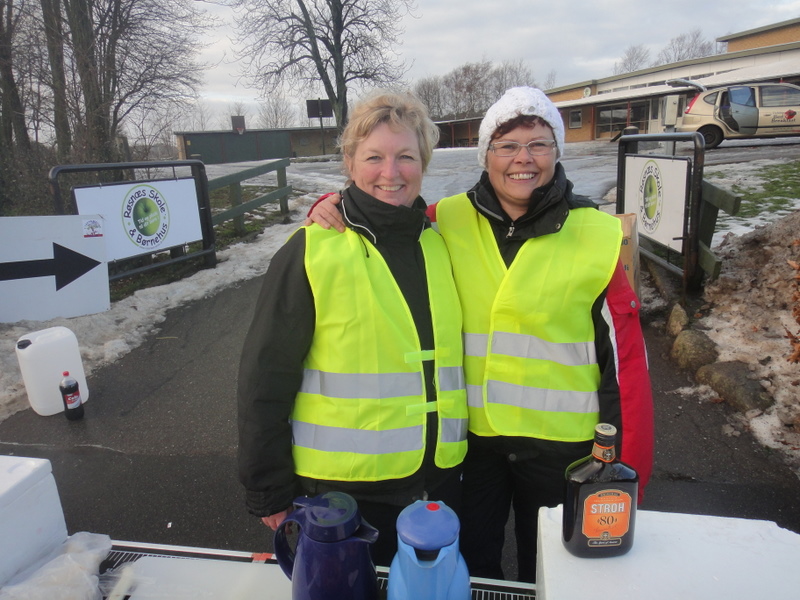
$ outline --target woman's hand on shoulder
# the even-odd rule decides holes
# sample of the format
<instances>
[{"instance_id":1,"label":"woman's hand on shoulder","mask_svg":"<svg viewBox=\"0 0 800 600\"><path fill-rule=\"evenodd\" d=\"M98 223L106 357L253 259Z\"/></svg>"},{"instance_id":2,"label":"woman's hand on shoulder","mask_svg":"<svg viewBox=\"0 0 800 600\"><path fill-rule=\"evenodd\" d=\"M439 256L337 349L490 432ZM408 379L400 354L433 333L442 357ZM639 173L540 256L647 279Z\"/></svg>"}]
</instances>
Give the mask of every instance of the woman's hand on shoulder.
<instances>
[{"instance_id":1,"label":"woman's hand on shoulder","mask_svg":"<svg viewBox=\"0 0 800 600\"><path fill-rule=\"evenodd\" d=\"M337 193L332 193L322 197L313 205L307 217L304 222L305 227L315 223L326 229L334 228L340 232L344 232L346 228L341 214L336 207L341 201L341 195Z\"/></svg>"}]
</instances>

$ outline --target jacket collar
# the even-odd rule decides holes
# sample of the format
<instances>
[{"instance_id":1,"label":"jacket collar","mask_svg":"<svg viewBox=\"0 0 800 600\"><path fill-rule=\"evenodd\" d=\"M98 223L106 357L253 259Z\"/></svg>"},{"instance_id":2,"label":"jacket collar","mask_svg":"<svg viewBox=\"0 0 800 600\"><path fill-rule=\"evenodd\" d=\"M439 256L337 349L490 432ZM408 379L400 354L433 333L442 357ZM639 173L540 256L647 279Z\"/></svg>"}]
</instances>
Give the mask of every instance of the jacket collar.
<instances>
[{"instance_id":1,"label":"jacket collar","mask_svg":"<svg viewBox=\"0 0 800 600\"><path fill-rule=\"evenodd\" d=\"M420 238L424 230L431 225L425 213L427 206L421 195L417 197L411 207L396 206L380 201L352 184L342 192L341 211L346 224L350 228L371 240L373 244L390 239L410 238L416 241Z\"/></svg>"},{"instance_id":2,"label":"jacket collar","mask_svg":"<svg viewBox=\"0 0 800 600\"><path fill-rule=\"evenodd\" d=\"M487 171L483 172L479 181L467 194L475 209L488 220L496 230L506 229L505 238L529 239L560 231L568 217L570 209L585 206L596 206L590 200L574 195L572 191L573 185L567 178L563 166L559 161L552 180L532 193L530 204L527 213L514 222L503 209L489 180Z\"/></svg>"}]
</instances>

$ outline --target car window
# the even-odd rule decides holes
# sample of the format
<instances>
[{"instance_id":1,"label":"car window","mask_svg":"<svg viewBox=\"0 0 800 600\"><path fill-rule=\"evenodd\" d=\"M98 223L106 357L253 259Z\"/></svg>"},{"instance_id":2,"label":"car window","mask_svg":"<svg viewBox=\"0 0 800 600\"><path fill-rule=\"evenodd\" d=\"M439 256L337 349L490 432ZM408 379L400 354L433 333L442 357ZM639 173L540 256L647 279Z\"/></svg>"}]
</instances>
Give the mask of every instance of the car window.
<instances>
[{"instance_id":1,"label":"car window","mask_svg":"<svg viewBox=\"0 0 800 600\"><path fill-rule=\"evenodd\" d=\"M753 88L744 86L737 86L729 88L730 99L732 103L745 106L755 107L755 97Z\"/></svg>"},{"instance_id":2,"label":"car window","mask_svg":"<svg viewBox=\"0 0 800 600\"><path fill-rule=\"evenodd\" d=\"M763 86L761 89L761 105L765 107L792 106L800 106L800 90L784 86L774 85L772 86Z\"/></svg>"},{"instance_id":3,"label":"car window","mask_svg":"<svg viewBox=\"0 0 800 600\"><path fill-rule=\"evenodd\" d=\"M717 91L704 96L703 101L711 105L715 105L719 92Z\"/></svg>"}]
</instances>

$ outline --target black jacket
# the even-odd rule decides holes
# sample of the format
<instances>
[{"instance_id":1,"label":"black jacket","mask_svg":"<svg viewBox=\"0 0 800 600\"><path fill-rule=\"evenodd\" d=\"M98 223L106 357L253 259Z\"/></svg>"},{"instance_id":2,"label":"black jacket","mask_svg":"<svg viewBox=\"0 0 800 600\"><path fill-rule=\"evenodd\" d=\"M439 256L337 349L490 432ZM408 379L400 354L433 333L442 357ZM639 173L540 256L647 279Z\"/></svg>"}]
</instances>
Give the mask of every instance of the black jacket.
<instances>
[{"instance_id":1,"label":"black jacket","mask_svg":"<svg viewBox=\"0 0 800 600\"><path fill-rule=\"evenodd\" d=\"M296 476L292 459L290 415L303 377L303 361L310 348L314 332L315 304L304 266L305 230L300 228L274 256L268 269L242 353L238 385L239 477L246 490L247 508L256 516L268 516L287 508L298 494L316 495L332 490L344 491L356 499L404 506L458 477L460 469L440 470L432 463L437 426L428 427L429 437L423 467L411 477L375 482L346 482L313 480ZM405 298L414 319L423 348L433 348L433 335L424 259L419 241L422 231L431 225L425 215L425 202L418 197L412 209L385 204L352 186L343 192L341 210L349 227L370 241L386 261ZM430 401L434 400L433 365L427 360L425 367ZM372 252L365 242L364 253ZM436 420L435 412L428 417Z\"/></svg>"},{"instance_id":2,"label":"black jacket","mask_svg":"<svg viewBox=\"0 0 800 600\"><path fill-rule=\"evenodd\" d=\"M586 207L598 208L589 198L573 194L573 183L567 179L562 163L557 163L554 176L550 183L534 190L529 208L525 215L515 221L510 218L502 208L490 183L487 171L483 172L479 181L467 194L476 210L486 218L492 226L497 242L505 263L508 267L526 240L558 232L566 220L571 209Z\"/></svg>"}]
</instances>

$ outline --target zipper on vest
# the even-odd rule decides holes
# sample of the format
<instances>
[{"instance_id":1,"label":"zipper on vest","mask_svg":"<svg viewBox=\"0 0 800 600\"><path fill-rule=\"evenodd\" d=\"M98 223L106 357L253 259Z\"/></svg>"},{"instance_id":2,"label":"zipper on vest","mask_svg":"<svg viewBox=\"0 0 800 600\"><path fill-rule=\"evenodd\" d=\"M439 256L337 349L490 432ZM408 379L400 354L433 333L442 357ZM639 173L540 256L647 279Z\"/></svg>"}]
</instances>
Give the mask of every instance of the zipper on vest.
<instances>
[{"instance_id":1,"label":"zipper on vest","mask_svg":"<svg viewBox=\"0 0 800 600\"><path fill-rule=\"evenodd\" d=\"M366 258L370 258L369 250L367 245L362 236L363 235L358 236L364 248Z\"/></svg>"}]
</instances>

